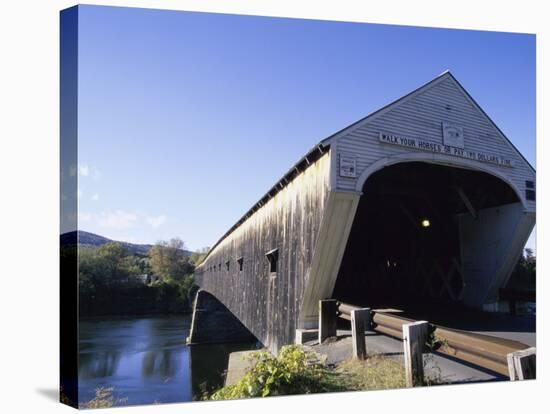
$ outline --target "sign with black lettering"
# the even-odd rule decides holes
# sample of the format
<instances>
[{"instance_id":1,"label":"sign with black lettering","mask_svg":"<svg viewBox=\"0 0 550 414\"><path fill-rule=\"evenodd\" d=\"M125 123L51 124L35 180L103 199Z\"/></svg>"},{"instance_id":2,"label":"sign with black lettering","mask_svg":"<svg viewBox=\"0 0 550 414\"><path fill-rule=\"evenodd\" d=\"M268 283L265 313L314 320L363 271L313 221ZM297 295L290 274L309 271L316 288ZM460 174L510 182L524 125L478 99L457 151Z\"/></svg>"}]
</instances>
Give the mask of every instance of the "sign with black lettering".
<instances>
[{"instance_id":1,"label":"sign with black lettering","mask_svg":"<svg viewBox=\"0 0 550 414\"><path fill-rule=\"evenodd\" d=\"M406 137L380 132L379 137L380 142L409 148L417 150L425 151L474 160L479 162L490 163L506 167L513 167L513 161L495 154L490 154L467 150L443 144L435 143L430 141Z\"/></svg>"},{"instance_id":2,"label":"sign with black lettering","mask_svg":"<svg viewBox=\"0 0 550 414\"><path fill-rule=\"evenodd\" d=\"M356 158L353 156L349 156L340 154L339 159L339 176L345 177L356 178L357 174L356 169Z\"/></svg>"}]
</instances>

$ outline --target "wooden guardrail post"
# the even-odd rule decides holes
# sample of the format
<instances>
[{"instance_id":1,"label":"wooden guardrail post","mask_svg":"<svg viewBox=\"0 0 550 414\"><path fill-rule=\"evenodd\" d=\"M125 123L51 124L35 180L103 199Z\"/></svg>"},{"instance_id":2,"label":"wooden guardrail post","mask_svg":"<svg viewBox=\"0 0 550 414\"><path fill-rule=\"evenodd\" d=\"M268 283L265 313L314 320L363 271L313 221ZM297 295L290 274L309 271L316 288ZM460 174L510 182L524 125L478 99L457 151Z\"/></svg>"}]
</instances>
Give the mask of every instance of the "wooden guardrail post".
<instances>
[{"instance_id":1,"label":"wooden guardrail post","mask_svg":"<svg viewBox=\"0 0 550 414\"><path fill-rule=\"evenodd\" d=\"M425 320L402 325L403 333L404 354L406 377L406 384L408 387L421 386L424 380L423 357L423 352L429 329L429 324Z\"/></svg>"},{"instance_id":2,"label":"wooden guardrail post","mask_svg":"<svg viewBox=\"0 0 550 414\"><path fill-rule=\"evenodd\" d=\"M332 299L319 300L319 343L321 343L326 339L330 337L335 337L337 334L337 300Z\"/></svg>"},{"instance_id":3,"label":"wooden guardrail post","mask_svg":"<svg viewBox=\"0 0 550 414\"><path fill-rule=\"evenodd\" d=\"M534 379L536 378L536 350L535 346L530 348L510 353L507 356L509 375L511 381L519 380Z\"/></svg>"},{"instance_id":4,"label":"wooden guardrail post","mask_svg":"<svg viewBox=\"0 0 550 414\"><path fill-rule=\"evenodd\" d=\"M365 331L370 327L371 321L371 308L355 309L351 311L352 345L353 343L353 358L360 359L366 359L367 353L365 338Z\"/></svg>"}]
</instances>

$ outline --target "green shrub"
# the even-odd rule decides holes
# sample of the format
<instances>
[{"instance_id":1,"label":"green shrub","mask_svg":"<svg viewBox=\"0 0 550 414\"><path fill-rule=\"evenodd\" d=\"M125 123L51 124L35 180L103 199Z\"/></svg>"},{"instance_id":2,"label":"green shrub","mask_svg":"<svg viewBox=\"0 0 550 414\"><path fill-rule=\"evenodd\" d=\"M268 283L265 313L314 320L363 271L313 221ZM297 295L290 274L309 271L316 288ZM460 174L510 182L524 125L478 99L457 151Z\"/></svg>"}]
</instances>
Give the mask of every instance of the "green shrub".
<instances>
[{"instance_id":1,"label":"green shrub","mask_svg":"<svg viewBox=\"0 0 550 414\"><path fill-rule=\"evenodd\" d=\"M255 360L255 364L237 384L224 387L212 394L208 399L217 400L234 399L254 397L263 397L279 395L304 394L337 391L343 391L347 388L343 382L339 381L341 374L326 367L319 359L318 354L311 352L305 351L296 345L282 347L277 358L266 352L257 353L252 356Z\"/></svg>"}]
</instances>

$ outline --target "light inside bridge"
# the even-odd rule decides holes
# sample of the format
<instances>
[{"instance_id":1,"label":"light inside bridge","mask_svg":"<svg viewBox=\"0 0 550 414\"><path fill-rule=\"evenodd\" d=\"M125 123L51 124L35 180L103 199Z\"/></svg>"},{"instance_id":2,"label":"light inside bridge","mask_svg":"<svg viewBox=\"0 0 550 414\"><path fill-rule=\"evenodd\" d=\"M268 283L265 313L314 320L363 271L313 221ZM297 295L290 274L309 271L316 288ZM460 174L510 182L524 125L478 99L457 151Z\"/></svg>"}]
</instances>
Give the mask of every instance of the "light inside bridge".
<instances>
[{"instance_id":1,"label":"light inside bridge","mask_svg":"<svg viewBox=\"0 0 550 414\"><path fill-rule=\"evenodd\" d=\"M430 227L431 223L429 219L425 218L426 219L422 219L421 224L421 226L425 228Z\"/></svg>"}]
</instances>

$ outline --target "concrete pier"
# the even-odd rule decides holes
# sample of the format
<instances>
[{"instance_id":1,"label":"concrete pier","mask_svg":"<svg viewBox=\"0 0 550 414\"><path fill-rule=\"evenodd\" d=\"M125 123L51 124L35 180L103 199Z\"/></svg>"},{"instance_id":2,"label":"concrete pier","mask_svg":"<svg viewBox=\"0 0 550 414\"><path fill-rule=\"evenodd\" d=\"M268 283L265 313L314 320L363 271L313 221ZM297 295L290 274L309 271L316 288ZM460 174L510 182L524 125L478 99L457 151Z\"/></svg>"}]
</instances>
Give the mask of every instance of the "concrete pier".
<instances>
[{"instance_id":1,"label":"concrete pier","mask_svg":"<svg viewBox=\"0 0 550 414\"><path fill-rule=\"evenodd\" d=\"M225 381L225 385L233 385L239 382L246 374L248 370L254 366L255 360L253 356L258 353L263 351L261 350L255 350L249 351L234 352L230 354L229 359L227 373Z\"/></svg>"}]
</instances>

